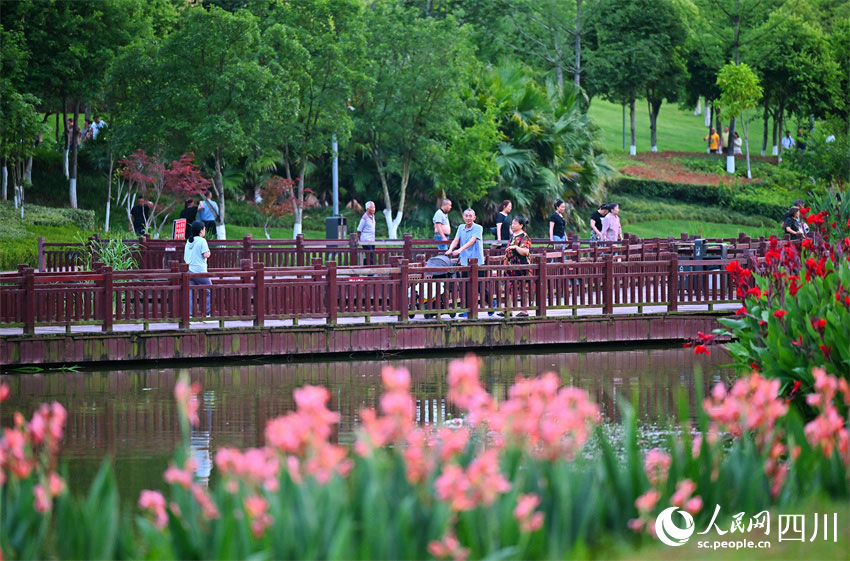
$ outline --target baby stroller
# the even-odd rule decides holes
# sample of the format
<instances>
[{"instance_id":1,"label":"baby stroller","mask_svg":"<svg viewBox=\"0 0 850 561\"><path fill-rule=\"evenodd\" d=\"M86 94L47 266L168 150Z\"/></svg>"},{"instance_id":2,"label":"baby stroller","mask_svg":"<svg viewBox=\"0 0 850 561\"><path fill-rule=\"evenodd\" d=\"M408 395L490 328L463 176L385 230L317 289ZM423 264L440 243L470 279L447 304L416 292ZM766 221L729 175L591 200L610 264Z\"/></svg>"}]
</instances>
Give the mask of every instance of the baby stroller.
<instances>
[{"instance_id":1,"label":"baby stroller","mask_svg":"<svg viewBox=\"0 0 850 561\"><path fill-rule=\"evenodd\" d=\"M451 307L454 301L450 290L446 290L446 283L439 281L443 279L452 279L460 277L457 269L459 265L459 260L451 258L445 255L437 255L428 259L425 264L425 268L449 268L453 270L441 272L430 272L411 274L411 279L420 279L433 282L418 282L411 287L409 308L410 317L413 318L418 310L444 310ZM425 319L431 319L438 317L439 313L425 313ZM456 313L449 313L450 317L454 318Z\"/></svg>"}]
</instances>

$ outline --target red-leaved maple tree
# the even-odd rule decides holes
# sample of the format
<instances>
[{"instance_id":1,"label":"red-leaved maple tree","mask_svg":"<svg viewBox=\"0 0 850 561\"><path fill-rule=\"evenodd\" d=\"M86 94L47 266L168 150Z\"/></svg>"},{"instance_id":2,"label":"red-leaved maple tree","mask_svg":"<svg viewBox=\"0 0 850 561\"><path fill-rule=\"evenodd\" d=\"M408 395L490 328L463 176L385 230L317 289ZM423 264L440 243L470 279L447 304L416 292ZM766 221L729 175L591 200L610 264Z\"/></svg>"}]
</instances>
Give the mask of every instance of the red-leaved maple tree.
<instances>
[{"instance_id":1,"label":"red-leaved maple tree","mask_svg":"<svg viewBox=\"0 0 850 561\"><path fill-rule=\"evenodd\" d=\"M299 201L294 191L297 185L297 178L293 180L281 177L275 176L266 181L260 190L261 202L257 204L258 211L265 217L263 227L266 238L270 239L269 228L273 220L293 213L296 206L303 209L318 206L317 200L313 197L305 197L305 201ZM305 194L312 195L312 190L306 189Z\"/></svg>"}]
</instances>

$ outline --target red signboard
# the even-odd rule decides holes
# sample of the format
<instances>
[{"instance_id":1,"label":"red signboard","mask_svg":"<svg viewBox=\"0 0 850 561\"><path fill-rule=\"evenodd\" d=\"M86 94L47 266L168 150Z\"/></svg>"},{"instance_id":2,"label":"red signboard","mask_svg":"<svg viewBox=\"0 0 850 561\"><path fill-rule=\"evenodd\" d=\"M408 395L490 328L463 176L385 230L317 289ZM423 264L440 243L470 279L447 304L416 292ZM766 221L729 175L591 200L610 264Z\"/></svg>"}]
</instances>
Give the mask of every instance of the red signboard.
<instances>
[{"instance_id":1,"label":"red signboard","mask_svg":"<svg viewBox=\"0 0 850 561\"><path fill-rule=\"evenodd\" d=\"M186 235L187 219L178 219L173 222L173 232L172 239L177 240L181 240L185 239Z\"/></svg>"}]
</instances>

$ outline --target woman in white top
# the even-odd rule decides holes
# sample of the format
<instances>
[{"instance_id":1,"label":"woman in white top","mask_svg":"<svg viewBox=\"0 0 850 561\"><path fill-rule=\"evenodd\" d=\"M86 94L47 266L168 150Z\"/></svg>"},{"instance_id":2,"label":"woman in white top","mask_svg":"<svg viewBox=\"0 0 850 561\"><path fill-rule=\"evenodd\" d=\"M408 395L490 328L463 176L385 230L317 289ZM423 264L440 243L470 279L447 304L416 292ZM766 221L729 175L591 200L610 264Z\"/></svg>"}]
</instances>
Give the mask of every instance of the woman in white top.
<instances>
[{"instance_id":1,"label":"woman in white top","mask_svg":"<svg viewBox=\"0 0 850 561\"><path fill-rule=\"evenodd\" d=\"M619 205L615 203L612 203L608 205L609 207L610 211L604 218L601 233L602 240L605 241L615 242L623 239L623 234L618 215L619 213Z\"/></svg>"},{"instance_id":2,"label":"woman in white top","mask_svg":"<svg viewBox=\"0 0 850 561\"><path fill-rule=\"evenodd\" d=\"M191 224L190 236L187 241L184 251L184 262L188 264L190 273L207 273L207 261L211 254L209 247L205 238L206 231L204 221L197 220ZM190 279L190 285L202 285L206 286L211 285L211 279L208 277L194 277ZM206 316L210 316L211 306L211 291L208 289L202 289L206 294ZM189 303L190 315L192 315L193 305L195 298L192 290L190 290L190 299Z\"/></svg>"}]
</instances>

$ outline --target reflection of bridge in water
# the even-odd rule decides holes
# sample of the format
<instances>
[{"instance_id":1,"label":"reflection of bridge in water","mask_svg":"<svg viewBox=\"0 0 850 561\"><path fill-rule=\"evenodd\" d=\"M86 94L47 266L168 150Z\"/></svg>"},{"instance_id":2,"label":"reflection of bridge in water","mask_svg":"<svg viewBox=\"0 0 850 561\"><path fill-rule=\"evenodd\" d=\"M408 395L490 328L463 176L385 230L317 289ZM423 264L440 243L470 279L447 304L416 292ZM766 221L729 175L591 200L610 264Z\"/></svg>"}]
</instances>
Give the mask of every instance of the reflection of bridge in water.
<instances>
[{"instance_id":1,"label":"reflection of bridge in water","mask_svg":"<svg viewBox=\"0 0 850 561\"><path fill-rule=\"evenodd\" d=\"M330 409L340 412L341 421L333 440L351 442L361 408L378 406L381 393L380 370L388 362L375 360L308 363L242 364L209 365L186 368L148 369L3 376L12 387L12 399L0 414L3 424L8 426L15 408L28 414L42 401L61 401L69 411L65 450L65 457L90 458L108 454L131 457L171 453L179 440L177 414L172 391L178 376L183 372L202 384L200 424L195 438L207 438L212 449L224 446L254 446L262 444L265 424L270 419L295 409L292 390L307 384L322 385L331 391ZM565 384L584 388L601 407L608 421L619 422L618 400L622 397L632 404L643 422L653 423L675 413L677 393L683 391L693 407L695 399L694 369L698 364L706 372L702 382L706 389L717 377L727 375L720 367L729 360L721 354L698 358L683 349L626 349L615 351L514 356L495 354L485 356L481 375L487 389L499 399L504 399L516 374L534 375L549 371L557 372ZM449 357L432 358L408 358L391 362L410 370L417 407L417 421L423 424L441 423L460 413L444 400L448 388L445 379Z\"/></svg>"}]
</instances>

